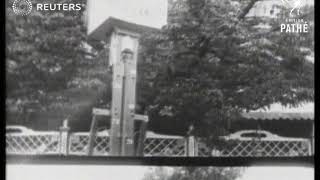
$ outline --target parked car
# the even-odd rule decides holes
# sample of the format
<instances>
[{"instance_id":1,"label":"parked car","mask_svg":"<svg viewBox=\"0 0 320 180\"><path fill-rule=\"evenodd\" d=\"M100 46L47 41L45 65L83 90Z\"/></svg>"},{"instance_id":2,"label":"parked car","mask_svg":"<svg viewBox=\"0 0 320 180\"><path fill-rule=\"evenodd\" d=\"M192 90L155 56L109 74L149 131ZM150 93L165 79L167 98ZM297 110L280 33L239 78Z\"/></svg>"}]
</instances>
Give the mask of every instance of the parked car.
<instances>
[{"instance_id":1,"label":"parked car","mask_svg":"<svg viewBox=\"0 0 320 180\"><path fill-rule=\"evenodd\" d=\"M228 140L257 140L262 139L267 140L277 140L285 138L264 130L240 130L242 131L238 131L227 136L226 136L221 137Z\"/></svg>"},{"instance_id":2,"label":"parked car","mask_svg":"<svg viewBox=\"0 0 320 180\"><path fill-rule=\"evenodd\" d=\"M6 126L6 134L14 134L29 133L34 133L34 131L33 130L28 128L24 126L16 125L8 125L10 126Z\"/></svg>"}]
</instances>

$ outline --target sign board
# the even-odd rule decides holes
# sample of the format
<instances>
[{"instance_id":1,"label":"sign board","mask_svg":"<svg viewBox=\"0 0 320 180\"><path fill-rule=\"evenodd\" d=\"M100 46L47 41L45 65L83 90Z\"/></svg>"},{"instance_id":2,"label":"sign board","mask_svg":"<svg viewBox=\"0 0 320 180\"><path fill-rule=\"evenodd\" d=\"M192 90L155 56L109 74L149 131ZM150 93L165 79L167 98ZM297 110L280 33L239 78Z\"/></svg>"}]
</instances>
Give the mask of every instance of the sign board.
<instances>
[{"instance_id":1,"label":"sign board","mask_svg":"<svg viewBox=\"0 0 320 180\"><path fill-rule=\"evenodd\" d=\"M106 109L93 108L92 114L95 115L106 116L110 116L111 112L110 114L110 110Z\"/></svg>"},{"instance_id":2,"label":"sign board","mask_svg":"<svg viewBox=\"0 0 320 180\"><path fill-rule=\"evenodd\" d=\"M146 28L150 28L159 29L167 23L167 7L168 5L167 0L88 0L87 5L87 30L89 38L93 38L99 40L104 39L106 34L115 26L129 30L136 31L140 31Z\"/></svg>"}]
</instances>

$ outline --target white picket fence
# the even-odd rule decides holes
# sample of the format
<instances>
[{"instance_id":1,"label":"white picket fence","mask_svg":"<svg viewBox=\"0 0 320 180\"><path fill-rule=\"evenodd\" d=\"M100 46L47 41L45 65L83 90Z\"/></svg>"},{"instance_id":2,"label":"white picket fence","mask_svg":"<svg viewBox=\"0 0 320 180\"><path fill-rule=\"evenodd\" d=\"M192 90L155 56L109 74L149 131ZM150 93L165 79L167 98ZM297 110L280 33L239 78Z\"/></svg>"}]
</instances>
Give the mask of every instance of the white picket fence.
<instances>
[{"instance_id":1,"label":"white picket fence","mask_svg":"<svg viewBox=\"0 0 320 180\"><path fill-rule=\"evenodd\" d=\"M281 137L270 133L266 131L260 131L258 132L264 136L259 138L246 137L245 135L256 133L258 131L249 130L245 130L220 138L227 142L227 146L219 150L215 149L209 149L201 140L201 138L176 136L171 136L156 134L152 132L147 132L144 142L143 155L146 156L206 156L229 157L275 157L284 156L288 157L297 156L308 156L313 154L310 139ZM52 154L61 155L87 155L89 136L89 132L81 132L65 134L62 132L57 131L51 132L42 132L28 131L30 132L18 133L10 133L6 134L6 154L42 155ZM96 133L94 144L93 155L100 156L108 156L110 151L110 140L108 131L107 130Z\"/></svg>"}]
</instances>

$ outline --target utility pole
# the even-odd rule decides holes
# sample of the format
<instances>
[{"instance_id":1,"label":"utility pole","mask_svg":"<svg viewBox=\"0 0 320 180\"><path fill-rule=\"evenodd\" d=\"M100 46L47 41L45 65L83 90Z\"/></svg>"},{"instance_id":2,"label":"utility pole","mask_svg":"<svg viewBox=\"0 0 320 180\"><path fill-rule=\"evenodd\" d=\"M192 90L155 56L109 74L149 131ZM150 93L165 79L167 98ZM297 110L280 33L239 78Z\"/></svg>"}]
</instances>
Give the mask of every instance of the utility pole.
<instances>
[{"instance_id":1,"label":"utility pole","mask_svg":"<svg viewBox=\"0 0 320 180\"><path fill-rule=\"evenodd\" d=\"M131 32L122 30L115 28L112 34L111 41L109 60L113 62L112 66L113 68L113 79L112 102L112 110L111 117L112 115L111 126L111 155L133 156L135 152L134 149L134 129L136 94L136 81L137 67L138 45L138 41L139 35Z\"/></svg>"},{"instance_id":2,"label":"utility pole","mask_svg":"<svg viewBox=\"0 0 320 180\"><path fill-rule=\"evenodd\" d=\"M88 35L89 39L100 40L110 39L109 62L112 67L113 72L112 89L112 104L110 116L111 116L110 141L110 152L112 156L133 156L137 153L135 151L134 132L134 124L135 120L141 120L145 122L149 121L147 116L135 114L136 98L136 88L137 68L138 50L140 33L152 29L159 29L167 23L167 0L141 0L137 1L127 0L120 1L108 0L88 0L87 7L88 14L87 21ZM88 154L92 154L92 149L94 145L94 136L95 132L93 123L91 130L91 136L88 148ZM141 152L142 146L142 142L139 147Z\"/></svg>"}]
</instances>

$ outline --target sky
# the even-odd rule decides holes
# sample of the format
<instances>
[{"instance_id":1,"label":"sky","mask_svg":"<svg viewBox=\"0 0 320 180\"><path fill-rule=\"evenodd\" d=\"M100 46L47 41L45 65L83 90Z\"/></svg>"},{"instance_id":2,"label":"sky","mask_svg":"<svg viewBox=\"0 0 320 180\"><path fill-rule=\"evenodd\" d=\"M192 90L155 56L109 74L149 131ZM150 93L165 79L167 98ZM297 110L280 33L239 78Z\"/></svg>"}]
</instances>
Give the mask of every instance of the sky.
<instances>
[{"instance_id":1,"label":"sky","mask_svg":"<svg viewBox=\"0 0 320 180\"><path fill-rule=\"evenodd\" d=\"M88 30L89 34L92 32L107 19L111 16L118 19L124 20L131 23L148 26L155 28L160 28L167 23L167 1L163 0L141 0L137 1L119 0L88 0L88 21L87 26L88 24Z\"/></svg>"},{"instance_id":2,"label":"sky","mask_svg":"<svg viewBox=\"0 0 320 180\"><path fill-rule=\"evenodd\" d=\"M144 174L148 171L149 167L147 166L104 166L72 165L7 165L6 171L6 180L129 180L142 180ZM258 167L250 167L244 172L243 176L236 180L314 180L314 168L298 167L272 167L260 166Z\"/></svg>"}]
</instances>

